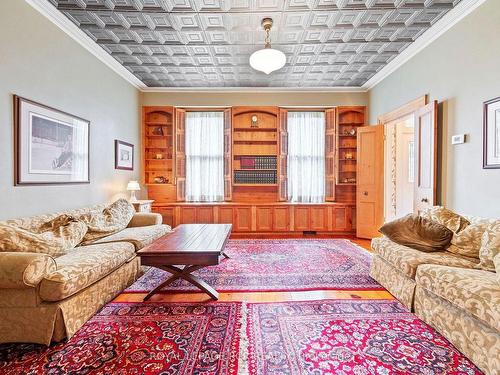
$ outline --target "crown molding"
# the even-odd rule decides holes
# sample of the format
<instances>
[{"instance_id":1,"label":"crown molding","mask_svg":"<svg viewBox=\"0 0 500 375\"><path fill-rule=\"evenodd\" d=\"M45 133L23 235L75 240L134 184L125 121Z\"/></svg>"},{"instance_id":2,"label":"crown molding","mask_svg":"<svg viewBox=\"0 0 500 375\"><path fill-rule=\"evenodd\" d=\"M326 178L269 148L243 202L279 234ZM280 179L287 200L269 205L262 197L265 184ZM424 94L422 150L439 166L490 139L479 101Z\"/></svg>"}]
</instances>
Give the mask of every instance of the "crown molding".
<instances>
[{"instance_id":1,"label":"crown molding","mask_svg":"<svg viewBox=\"0 0 500 375\"><path fill-rule=\"evenodd\" d=\"M116 73L135 87L140 90L147 86L142 82L104 50L97 43L74 24L62 13L47 0L25 0L27 3L44 16L82 46L102 62Z\"/></svg>"},{"instance_id":2,"label":"crown molding","mask_svg":"<svg viewBox=\"0 0 500 375\"><path fill-rule=\"evenodd\" d=\"M447 13L391 61L386 65L363 85L361 87L368 91L373 88L424 49L443 34L485 2L487 0L463 0Z\"/></svg>"},{"instance_id":3,"label":"crown molding","mask_svg":"<svg viewBox=\"0 0 500 375\"><path fill-rule=\"evenodd\" d=\"M283 87L147 87L141 89L142 92L149 93L227 93L288 93L292 92L309 93L365 93L369 91L361 87Z\"/></svg>"}]
</instances>

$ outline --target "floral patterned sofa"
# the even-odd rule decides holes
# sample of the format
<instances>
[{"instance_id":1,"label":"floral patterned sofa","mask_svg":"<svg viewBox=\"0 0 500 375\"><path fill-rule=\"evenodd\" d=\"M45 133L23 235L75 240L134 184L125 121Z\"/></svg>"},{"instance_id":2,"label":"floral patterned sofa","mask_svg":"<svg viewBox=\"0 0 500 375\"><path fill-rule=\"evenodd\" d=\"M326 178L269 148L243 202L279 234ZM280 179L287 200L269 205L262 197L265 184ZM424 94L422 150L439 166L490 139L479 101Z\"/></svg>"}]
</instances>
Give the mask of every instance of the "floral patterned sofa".
<instances>
[{"instance_id":1,"label":"floral patterned sofa","mask_svg":"<svg viewBox=\"0 0 500 375\"><path fill-rule=\"evenodd\" d=\"M372 245L374 254L370 274L375 279L418 316L440 332L482 370L488 374L498 374L500 370L500 272L500 220L460 217L466 220L465 225L450 219L450 211L439 207L435 207L421 214L446 226L454 232L452 243L446 251L428 253L394 243L386 237L373 238ZM487 247L490 252L486 254Z\"/></svg>"},{"instance_id":2,"label":"floral patterned sofa","mask_svg":"<svg viewBox=\"0 0 500 375\"><path fill-rule=\"evenodd\" d=\"M127 220L126 228L103 238L86 242L67 251L64 255L54 256L37 251L29 252L18 252L6 251L0 252L0 343L9 342L28 342L45 344L71 337L87 320L103 306L136 280L140 271L140 261L135 252L171 230L169 226L161 224L162 218L158 213L132 213ZM69 215L76 217L100 212L107 206L98 205L91 207L66 212L5 221L0 223L23 228L35 228L62 215Z\"/></svg>"}]
</instances>

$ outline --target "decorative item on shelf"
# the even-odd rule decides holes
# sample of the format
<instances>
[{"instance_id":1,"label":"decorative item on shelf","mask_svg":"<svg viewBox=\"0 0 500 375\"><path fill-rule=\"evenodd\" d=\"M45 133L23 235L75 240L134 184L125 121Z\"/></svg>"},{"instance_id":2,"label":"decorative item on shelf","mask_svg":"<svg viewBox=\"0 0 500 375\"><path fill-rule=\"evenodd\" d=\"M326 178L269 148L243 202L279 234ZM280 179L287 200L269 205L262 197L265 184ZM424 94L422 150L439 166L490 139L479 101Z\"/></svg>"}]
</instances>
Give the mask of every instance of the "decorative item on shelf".
<instances>
[{"instance_id":1,"label":"decorative item on shelf","mask_svg":"<svg viewBox=\"0 0 500 375\"><path fill-rule=\"evenodd\" d=\"M155 127L152 132L153 135L157 135L162 136L164 135L163 128L162 126L157 126L159 127Z\"/></svg>"},{"instance_id":2,"label":"decorative item on shelf","mask_svg":"<svg viewBox=\"0 0 500 375\"><path fill-rule=\"evenodd\" d=\"M118 140L115 140L115 169L126 170L134 170L134 145L129 143Z\"/></svg>"},{"instance_id":3,"label":"decorative item on shelf","mask_svg":"<svg viewBox=\"0 0 500 375\"><path fill-rule=\"evenodd\" d=\"M130 180L127 186L127 191L130 191L131 193L130 198L130 202L137 202L136 193L134 192L139 191L140 191L140 186L137 180Z\"/></svg>"},{"instance_id":4,"label":"decorative item on shelf","mask_svg":"<svg viewBox=\"0 0 500 375\"><path fill-rule=\"evenodd\" d=\"M157 153L156 155L155 153L154 159L161 160L163 159L163 154L159 153Z\"/></svg>"},{"instance_id":5,"label":"decorative item on shelf","mask_svg":"<svg viewBox=\"0 0 500 375\"><path fill-rule=\"evenodd\" d=\"M265 74L269 74L274 71L281 69L285 65L286 61L286 57L284 53L278 50L271 48L270 34L270 30L273 24L272 18L264 18L261 23L266 33L265 42L265 46L264 48L254 52L250 57L249 62L251 67L256 70L264 72Z\"/></svg>"},{"instance_id":6,"label":"decorative item on shelf","mask_svg":"<svg viewBox=\"0 0 500 375\"><path fill-rule=\"evenodd\" d=\"M353 128L349 131L349 135L353 136L356 135L356 130L357 129Z\"/></svg>"},{"instance_id":7,"label":"decorative item on shelf","mask_svg":"<svg viewBox=\"0 0 500 375\"><path fill-rule=\"evenodd\" d=\"M346 153L345 155L345 159L353 159L353 155L350 153Z\"/></svg>"},{"instance_id":8,"label":"decorative item on shelf","mask_svg":"<svg viewBox=\"0 0 500 375\"><path fill-rule=\"evenodd\" d=\"M78 117L30 100L14 95L15 112L14 117L16 139L15 172L15 185L64 184L89 183L89 140L90 122Z\"/></svg>"},{"instance_id":9,"label":"decorative item on shelf","mask_svg":"<svg viewBox=\"0 0 500 375\"><path fill-rule=\"evenodd\" d=\"M154 182L160 184L166 184L168 183L168 179L163 176L158 176L154 178Z\"/></svg>"},{"instance_id":10,"label":"decorative item on shelf","mask_svg":"<svg viewBox=\"0 0 500 375\"><path fill-rule=\"evenodd\" d=\"M258 128L258 119L257 115L252 115L251 120L251 127L254 128Z\"/></svg>"},{"instance_id":11,"label":"decorative item on shelf","mask_svg":"<svg viewBox=\"0 0 500 375\"><path fill-rule=\"evenodd\" d=\"M354 178L344 178L342 182L345 183L356 183L356 179Z\"/></svg>"}]
</instances>

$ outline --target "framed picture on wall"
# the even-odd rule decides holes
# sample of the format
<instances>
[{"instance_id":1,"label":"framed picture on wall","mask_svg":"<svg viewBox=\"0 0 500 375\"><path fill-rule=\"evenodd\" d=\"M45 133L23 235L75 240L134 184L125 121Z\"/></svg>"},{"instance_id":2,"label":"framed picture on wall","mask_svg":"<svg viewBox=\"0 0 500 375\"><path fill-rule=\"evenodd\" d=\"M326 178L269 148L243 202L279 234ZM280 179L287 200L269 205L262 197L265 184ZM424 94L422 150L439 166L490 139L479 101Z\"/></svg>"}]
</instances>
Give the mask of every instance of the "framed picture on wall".
<instances>
[{"instance_id":1,"label":"framed picture on wall","mask_svg":"<svg viewBox=\"0 0 500 375\"><path fill-rule=\"evenodd\" d=\"M483 168L487 169L494 168L500 168L500 97L484 102L484 115L483 154Z\"/></svg>"},{"instance_id":2,"label":"framed picture on wall","mask_svg":"<svg viewBox=\"0 0 500 375\"><path fill-rule=\"evenodd\" d=\"M90 121L81 118L48 106L14 95L14 102L15 172L15 185L36 185L89 183L89 152Z\"/></svg>"},{"instance_id":3,"label":"framed picture on wall","mask_svg":"<svg viewBox=\"0 0 500 375\"><path fill-rule=\"evenodd\" d=\"M115 169L128 170L134 170L134 145L120 140L115 140Z\"/></svg>"}]
</instances>

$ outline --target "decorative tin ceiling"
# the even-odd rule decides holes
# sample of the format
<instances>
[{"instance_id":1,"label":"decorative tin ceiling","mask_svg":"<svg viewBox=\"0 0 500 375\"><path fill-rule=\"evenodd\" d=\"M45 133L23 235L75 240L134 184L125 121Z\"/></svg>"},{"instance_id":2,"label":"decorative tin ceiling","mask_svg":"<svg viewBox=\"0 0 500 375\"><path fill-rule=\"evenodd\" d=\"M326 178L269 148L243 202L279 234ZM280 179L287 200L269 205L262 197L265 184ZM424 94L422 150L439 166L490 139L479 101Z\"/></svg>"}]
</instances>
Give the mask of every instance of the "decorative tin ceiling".
<instances>
[{"instance_id":1,"label":"decorative tin ceiling","mask_svg":"<svg viewBox=\"0 0 500 375\"><path fill-rule=\"evenodd\" d=\"M152 87L324 87L361 86L456 5L460 0L71 0L47 0L146 85ZM248 64L250 54L263 47L265 34L260 24L263 17L273 17L274 23L271 33L272 46L286 53L287 63L284 68L269 75L254 71Z\"/></svg>"}]
</instances>

